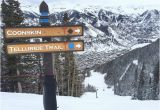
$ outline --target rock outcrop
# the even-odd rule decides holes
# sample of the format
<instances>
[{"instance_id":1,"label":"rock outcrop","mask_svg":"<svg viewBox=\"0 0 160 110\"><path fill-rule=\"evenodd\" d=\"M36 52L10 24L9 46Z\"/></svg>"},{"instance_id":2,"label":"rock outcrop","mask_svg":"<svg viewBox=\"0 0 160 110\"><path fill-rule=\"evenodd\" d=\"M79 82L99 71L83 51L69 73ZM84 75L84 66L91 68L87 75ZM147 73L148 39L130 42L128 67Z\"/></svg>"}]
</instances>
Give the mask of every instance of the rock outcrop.
<instances>
[{"instance_id":1,"label":"rock outcrop","mask_svg":"<svg viewBox=\"0 0 160 110\"><path fill-rule=\"evenodd\" d=\"M159 81L160 81L159 75L160 77L159 66L159 42L159 38L157 41L151 44L141 48L136 49L125 54L109 62L104 64L94 70L101 72L102 73L106 73L105 80L106 84L110 86L114 86L114 93L118 95L125 96L131 96L134 98L132 99L147 100L158 100L159 98L159 90L160 85Z\"/></svg>"}]
</instances>

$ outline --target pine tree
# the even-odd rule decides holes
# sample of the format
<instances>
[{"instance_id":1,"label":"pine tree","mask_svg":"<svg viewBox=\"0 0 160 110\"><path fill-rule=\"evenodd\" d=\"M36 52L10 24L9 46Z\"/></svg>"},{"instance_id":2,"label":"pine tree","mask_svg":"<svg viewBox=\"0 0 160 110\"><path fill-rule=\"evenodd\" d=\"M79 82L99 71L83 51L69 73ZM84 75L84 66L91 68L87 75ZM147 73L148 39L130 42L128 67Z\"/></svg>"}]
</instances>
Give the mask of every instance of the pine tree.
<instances>
[{"instance_id":1,"label":"pine tree","mask_svg":"<svg viewBox=\"0 0 160 110\"><path fill-rule=\"evenodd\" d=\"M3 17L2 22L5 23L6 28L7 27L11 27L18 26L22 23L24 19L22 10L20 8L20 3L16 0L8 0L4 1L4 0L3 1L1 5L2 9L2 19Z\"/></svg>"},{"instance_id":2,"label":"pine tree","mask_svg":"<svg viewBox=\"0 0 160 110\"><path fill-rule=\"evenodd\" d=\"M17 41L15 40L6 40L2 39L4 40L4 45L3 45L2 49L4 52L3 56L4 56L2 61L1 63L2 67L7 67L8 70L7 73L5 69L1 69L5 71L2 71L2 92L3 91L8 91L13 92L17 91L17 87L21 85L16 83L20 83L15 79L12 77L15 76L20 73L19 72L18 69L17 71L19 57L14 56L10 56L6 54L5 47L6 44L5 43L12 43ZM2 22L3 22L5 27L11 27L20 26L24 18L23 19L23 14L20 8L20 3L16 0L3 0L1 5L2 9ZM3 77L3 76L5 76L5 80Z\"/></svg>"},{"instance_id":3,"label":"pine tree","mask_svg":"<svg viewBox=\"0 0 160 110\"><path fill-rule=\"evenodd\" d=\"M73 96L78 97L82 95L83 94L83 90L84 88L82 83L83 81L78 70L77 69L75 62L75 58L73 52L65 52L67 53L57 54L56 55L55 66L57 79L58 89L58 91L59 95L68 96Z\"/></svg>"},{"instance_id":4,"label":"pine tree","mask_svg":"<svg viewBox=\"0 0 160 110\"><path fill-rule=\"evenodd\" d=\"M83 91L83 87L81 78L79 76L80 73L78 72L75 61L75 57L73 53L74 52L66 52L64 53L63 53L59 55L57 53L56 58L55 66L56 68L56 73L57 77L58 89L59 95L69 96L73 96L77 97L82 95ZM68 13L64 13L63 21L63 25L64 24L66 25L71 23L69 23L69 18ZM70 41L70 37L66 37L65 39L62 40L69 41ZM59 56L60 57L64 60L63 61L59 60Z\"/></svg>"},{"instance_id":5,"label":"pine tree","mask_svg":"<svg viewBox=\"0 0 160 110\"><path fill-rule=\"evenodd\" d=\"M42 93L42 86L41 77L43 73L42 62L42 56L39 54L28 54L21 56L20 61L20 66L21 68L19 70L21 73L20 81L22 82L23 92L31 93L35 93L40 94Z\"/></svg>"},{"instance_id":6,"label":"pine tree","mask_svg":"<svg viewBox=\"0 0 160 110\"><path fill-rule=\"evenodd\" d=\"M152 91L152 99L157 100L158 100L158 93L160 96L159 92L160 94L160 89L159 91L160 88L158 87L159 85L157 84L160 84L159 80L160 81L159 77L160 79L159 72L160 74L159 70L160 70L159 66L159 62L158 61L154 68L153 73L153 81L151 82L152 84L152 89L151 87Z\"/></svg>"}]
</instances>

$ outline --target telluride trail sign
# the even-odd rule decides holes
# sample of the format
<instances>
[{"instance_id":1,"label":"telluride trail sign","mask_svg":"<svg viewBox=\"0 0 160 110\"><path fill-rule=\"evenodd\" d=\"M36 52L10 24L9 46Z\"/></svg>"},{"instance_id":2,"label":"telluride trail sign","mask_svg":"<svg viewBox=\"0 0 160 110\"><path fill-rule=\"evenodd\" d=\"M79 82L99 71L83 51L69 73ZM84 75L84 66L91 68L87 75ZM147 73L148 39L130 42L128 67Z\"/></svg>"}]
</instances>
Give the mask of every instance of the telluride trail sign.
<instances>
[{"instance_id":1,"label":"telluride trail sign","mask_svg":"<svg viewBox=\"0 0 160 110\"><path fill-rule=\"evenodd\" d=\"M50 52L50 53L54 52L58 52L73 51L83 51L84 49L84 45L83 41L72 41L70 42L56 42L50 43L52 42L48 43L40 43L36 44L38 43L28 44L13 44L7 45L7 53L10 54L17 54L32 53L43 53Z\"/></svg>"},{"instance_id":2,"label":"telluride trail sign","mask_svg":"<svg viewBox=\"0 0 160 110\"><path fill-rule=\"evenodd\" d=\"M83 36L83 27L79 25L76 25L72 26L61 26L57 27L59 26L42 27L31 27L15 28L6 28L4 32L5 32L5 36L7 39L22 38L37 38L42 37L40 38L49 37L58 37L73 36Z\"/></svg>"}]
</instances>

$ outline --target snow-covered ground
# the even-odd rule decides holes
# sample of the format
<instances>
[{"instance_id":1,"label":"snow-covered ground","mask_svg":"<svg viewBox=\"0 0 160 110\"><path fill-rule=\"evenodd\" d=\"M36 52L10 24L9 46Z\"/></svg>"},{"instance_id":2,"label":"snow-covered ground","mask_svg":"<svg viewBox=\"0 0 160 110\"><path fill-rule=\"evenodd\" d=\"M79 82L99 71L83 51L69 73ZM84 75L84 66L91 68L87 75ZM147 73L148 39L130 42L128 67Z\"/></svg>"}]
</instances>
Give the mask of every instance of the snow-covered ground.
<instances>
[{"instance_id":1,"label":"snow-covered ground","mask_svg":"<svg viewBox=\"0 0 160 110\"><path fill-rule=\"evenodd\" d=\"M134 50L135 49L144 47L150 44L151 43L143 43L141 44L137 44L131 47L131 50Z\"/></svg>"},{"instance_id":2,"label":"snow-covered ground","mask_svg":"<svg viewBox=\"0 0 160 110\"><path fill-rule=\"evenodd\" d=\"M101 74L96 72L91 71L91 77L87 78L86 79L84 82L85 85L89 85L87 84L94 85L98 90L98 98L96 98L96 94L94 93L86 93L82 96L79 98L69 97L61 96L57 96L57 100L59 108L57 109L60 110L159 110L160 108L160 101L145 101L131 100L131 97L125 97L114 95L112 89L107 89L107 87L104 83L104 75ZM1 92L0 95L0 110L43 110L43 105L42 101L43 99L42 95L27 94L11 93L7 93Z\"/></svg>"}]
</instances>

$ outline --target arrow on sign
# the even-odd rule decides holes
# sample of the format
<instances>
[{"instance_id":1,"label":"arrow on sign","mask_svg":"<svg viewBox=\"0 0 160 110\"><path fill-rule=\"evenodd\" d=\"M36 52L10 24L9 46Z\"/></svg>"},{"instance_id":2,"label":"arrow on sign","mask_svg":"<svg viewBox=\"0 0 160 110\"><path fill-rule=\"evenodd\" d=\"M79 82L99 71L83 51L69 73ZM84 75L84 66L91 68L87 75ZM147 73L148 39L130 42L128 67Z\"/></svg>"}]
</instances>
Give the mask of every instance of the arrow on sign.
<instances>
[{"instance_id":1,"label":"arrow on sign","mask_svg":"<svg viewBox=\"0 0 160 110\"><path fill-rule=\"evenodd\" d=\"M83 46L81 44L77 44L76 46L77 48L81 48Z\"/></svg>"},{"instance_id":2,"label":"arrow on sign","mask_svg":"<svg viewBox=\"0 0 160 110\"><path fill-rule=\"evenodd\" d=\"M79 28L74 31L79 34L81 31Z\"/></svg>"}]
</instances>

